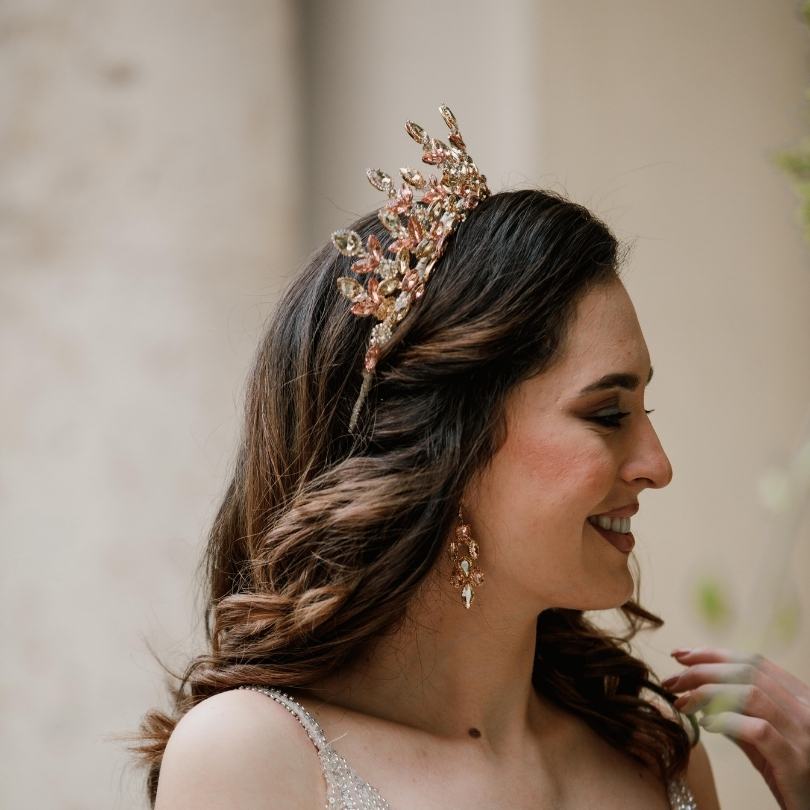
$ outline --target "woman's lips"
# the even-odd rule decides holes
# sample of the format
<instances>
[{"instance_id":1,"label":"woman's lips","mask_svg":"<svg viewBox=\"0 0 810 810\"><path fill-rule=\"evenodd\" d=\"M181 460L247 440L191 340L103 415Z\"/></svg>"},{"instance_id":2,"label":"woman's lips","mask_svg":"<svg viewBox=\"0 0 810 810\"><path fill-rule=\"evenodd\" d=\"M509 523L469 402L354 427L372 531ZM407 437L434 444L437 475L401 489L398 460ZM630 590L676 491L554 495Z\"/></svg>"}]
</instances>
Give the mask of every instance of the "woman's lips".
<instances>
[{"instance_id":1,"label":"woman's lips","mask_svg":"<svg viewBox=\"0 0 810 810\"><path fill-rule=\"evenodd\" d=\"M612 545L625 554L629 554L633 549L635 542L633 534L631 533L624 534L605 529L589 521L586 522L591 526L607 540Z\"/></svg>"}]
</instances>

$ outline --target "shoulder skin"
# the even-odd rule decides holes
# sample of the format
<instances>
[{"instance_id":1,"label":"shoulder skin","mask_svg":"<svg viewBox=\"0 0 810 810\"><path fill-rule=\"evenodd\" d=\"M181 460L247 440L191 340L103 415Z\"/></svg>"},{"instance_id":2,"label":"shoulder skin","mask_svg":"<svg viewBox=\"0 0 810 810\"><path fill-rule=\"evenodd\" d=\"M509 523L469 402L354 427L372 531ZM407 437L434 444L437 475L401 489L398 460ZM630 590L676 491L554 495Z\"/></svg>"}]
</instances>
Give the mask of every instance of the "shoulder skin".
<instances>
[{"instance_id":1,"label":"shoulder skin","mask_svg":"<svg viewBox=\"0 0 810 810\"><path fill-rule=\"evenodd\" d=\"M170 737L163 758L154 810L321 810L325 801L325 783L316 749L297 719L267 695L249 690L234 689L207 698L187 712L178 723Z\"/></svg>"}]
</instances>

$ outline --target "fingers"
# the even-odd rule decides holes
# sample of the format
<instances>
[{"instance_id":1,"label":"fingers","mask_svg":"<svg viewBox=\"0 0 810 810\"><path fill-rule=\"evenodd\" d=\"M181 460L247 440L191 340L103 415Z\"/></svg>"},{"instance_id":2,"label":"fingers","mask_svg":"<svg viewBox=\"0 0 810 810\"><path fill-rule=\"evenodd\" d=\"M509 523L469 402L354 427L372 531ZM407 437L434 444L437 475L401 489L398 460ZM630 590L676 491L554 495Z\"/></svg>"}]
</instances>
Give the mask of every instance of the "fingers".
<instances>
[{"instance_id":1,"label":"fingers","mask_svg":"<svg viewBox=\"0 0 810 810\"><path fill-rule=\"evenodd\" d=\"M674 702L675 708L690 715L700 710L705 712L698 722L707 732L723 734L736 743L763 777L782 808L810 807L810 687L763 656L722 648L704 648L692 650L675 650L672 655L686 668L680 673L661 682L664 687L682 693Z\"/></svg>"},{"instance_id":2,"label":"fingers","mask_svg":"<svg viewBox=\"0 0 810 810\"><path fill-rule=\"evenodd\" d=\"M784 736L765 719L729 712L719 712L721 713L704 716L698 723L707 731L721 733L736 741L752 747L769 762L789 763L796 760L797 752Z\"/></svg>"},{"instance_id":3,"label":"fingers","mask_svg":"<svg viewBox=\"0 0 810 810\"><path fill-rule=\"evenodd\" d=\"M665 687L675 691L691 690L704 683L755 684L788 714L798 716L805 725L810 722L810 688L790 675L792 680L799 684L799 688L785 688L786 680L773 677L771 673L775 671L785 672L760 655L751 655L731 650L719 650L695 651L689 656L680 656L679 661L688 667L684 671L661 682Z\"/></svg>"},{"instance_id":4,"label":"fingers","mask_svg":"<svg viewBox=\"0 0 810 810\"><path fill-rule=\"evenodd\" d=\"M674 650L672 654L679 662L688 665L702 663L732 663L749 664L768 676L783 689L805 704L810 706L810 687L806 684L762 655L756 653L752 654L727 648L702 647L689 650Z\"/></svg>"},{"instance_id":5,"label":"fingers","mask_svg":"<svg viewBox=\"0 0 810 810\"><path fill-rule=\"evenodd\" d=\"M795 717L790 714L758 685L749 683L709 683L702 684L680 696L674 703L675 707L688 715L701 710L707 715L715 716L719 714L738 713L766 720L782 735L788 737L802 733L801 725L797 723Z\"/></svg>"}]
</instances>

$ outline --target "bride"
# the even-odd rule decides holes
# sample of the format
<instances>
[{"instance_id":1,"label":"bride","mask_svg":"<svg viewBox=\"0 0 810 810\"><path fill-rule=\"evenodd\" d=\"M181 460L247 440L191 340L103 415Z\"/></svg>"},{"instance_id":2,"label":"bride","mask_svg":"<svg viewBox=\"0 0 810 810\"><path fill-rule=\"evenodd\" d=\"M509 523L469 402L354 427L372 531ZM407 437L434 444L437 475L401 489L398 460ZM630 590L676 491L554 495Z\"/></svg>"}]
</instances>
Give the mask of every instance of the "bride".
<instances>
[{"instance_id":1,"label":"bride","mask_svg":"<svg viewBox=\"0 0 810 810\"><path fill-rule=\"evenodd\" d=\"M666 487L673 471L645 407L645 387L653 376L651 356L620 274L623 252L609 229L587 209L549 191L525 190L492 194L468 154L451 112L442 106L451 146L408 121L407 131L424 148L423 161L443 169L440 179L403 168L401 189L379 170L368 175L388 204L334 235L283 295L255 358L233 477L211 531L206 556L209 648L191 662L173 694L173 711L147 713L136 749L149 769L148 799L159 810L234 808L249 810L505 808L516 810L719 808L711 768L693 714L703 708L705 729L727 734L744 749L784 809L810 808L810 689L762 657L709 648L675 652L684 673L664 684L630 649L637 630L663 624L635 599L632 520L646 490ZM623 626L608 633L587 612L617 609ZM718 714L707 711L718 694L737 700Z\"/></svg>"}]
</instances>

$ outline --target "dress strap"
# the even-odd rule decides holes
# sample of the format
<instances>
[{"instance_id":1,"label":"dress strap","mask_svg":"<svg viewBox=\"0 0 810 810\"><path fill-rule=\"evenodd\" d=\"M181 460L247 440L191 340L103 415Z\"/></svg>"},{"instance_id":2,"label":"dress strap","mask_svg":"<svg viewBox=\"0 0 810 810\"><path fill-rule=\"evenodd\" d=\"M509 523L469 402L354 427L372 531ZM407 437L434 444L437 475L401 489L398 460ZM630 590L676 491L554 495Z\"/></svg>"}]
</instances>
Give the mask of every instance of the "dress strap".
<instances>
[{"instance_id":1,"label":"dress strap","mask_svg":"<svg viewBox=\"0 0 810 810\"><path fill-rule=\"evenodd\" d=\"M302 705L289 695L276 688L257 685L245 685L237 688L251 690L264 693L283 706L299 721L315 746L319 753L330 748L326 737L321 727L315 719Z\"/></svg>"}]
</instances>

